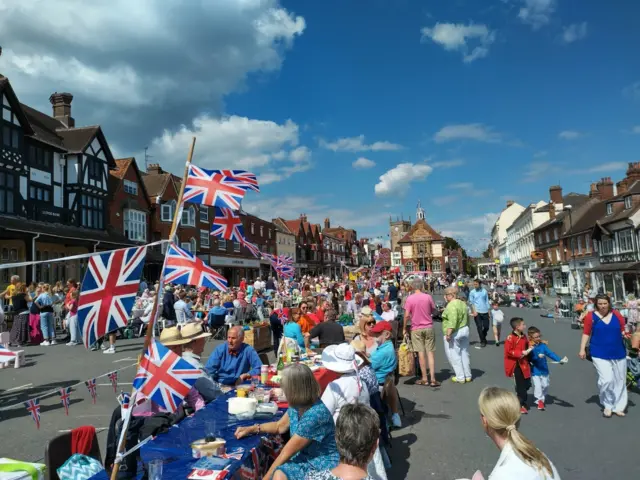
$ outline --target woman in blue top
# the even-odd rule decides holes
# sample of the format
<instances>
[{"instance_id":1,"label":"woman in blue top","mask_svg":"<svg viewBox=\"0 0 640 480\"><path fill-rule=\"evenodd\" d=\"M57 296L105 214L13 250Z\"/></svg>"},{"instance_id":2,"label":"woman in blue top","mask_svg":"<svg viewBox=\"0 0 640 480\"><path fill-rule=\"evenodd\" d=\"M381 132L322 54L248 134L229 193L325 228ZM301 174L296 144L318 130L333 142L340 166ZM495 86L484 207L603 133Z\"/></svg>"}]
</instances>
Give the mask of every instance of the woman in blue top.
<instances>
[{"instance_id":1,"label":"woman in blue top","mask_svg":"<svg viewBox=\"0 0 640 480\"><path fill-rule=\"evenodd\" d=\"M612 309L611 301L608 296L600 294L596 296L596 309L585 316L583 333L580 346L579 357L585 360L587 342L589 342L590 352L598 377L599 398L603 409L603 417L611 418L613 412L620 417L624 416L627 403L626 372L627 368L626 351L623 336L625 325L624 317L618 312Z\"/></svg>"},{"instance_id":2,"label":"woman in blue top","mask_svg":"<svg viewBox=\"0 0 640 480\"><path fill-rule=\"evenodd\" d=\"M305 346L304 337L302 333L301 328L298 323L301 313L299 308L293 308L291 311L291 318L287 318L284 328L283 334L285 338L291 338L295 340L301 349L301 351L305 351Z\"/></svg>"},{"instance_id":3,"label":"woman in blue top","mask_svg":"<svg viewBox=\"0 0 640 480\"><path fill-rule=\"evenodd\" d=\"M289 404L288 410L279 421L246 427L239 427L234 434L239 439L248 435L265 433L272 434L283 434L289 431L291 437L263 478L265 480L303 480L307 474L334 468L338 465L339 459L335 439L335 428L332 415L320 399L320 387L309 367L302 364L292 364L283 371L281 386Z\"/></svg>"},{"instance_id":4,"label":"woman in blue top","mask_svg":"<svg viewBox=\"0 0 640 480\"><path fill-rule=\"evenodd\" d=\"M34 303L38 307L40 314L40 325L44 340L40 345L44 346L55 345L56 343L56 337L54 321L53 308L54 299L51 294L51 288L49 284L45 284L42 288L42 292L35 298Z\"/></svg>"}]
</instances>

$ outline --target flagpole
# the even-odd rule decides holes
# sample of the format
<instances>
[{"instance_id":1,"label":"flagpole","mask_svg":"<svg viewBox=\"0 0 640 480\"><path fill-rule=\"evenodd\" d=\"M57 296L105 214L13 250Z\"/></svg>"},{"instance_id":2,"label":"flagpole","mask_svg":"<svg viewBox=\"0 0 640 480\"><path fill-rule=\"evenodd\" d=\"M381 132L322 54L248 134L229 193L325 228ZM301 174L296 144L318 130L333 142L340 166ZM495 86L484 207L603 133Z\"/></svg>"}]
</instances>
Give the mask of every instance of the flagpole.
<instances>
[{"instance_id":1,"label":"flagpole","mask_svg":"<svg viewBox=\"0 0 640 480\"><path fill-rule=\"evenodd\" d=\"M139 357L138 364L143 357L145 351L149 348L157 319L159 298L164 289L163 280L164 270L166 265L167 253L177 231L180 217L182 212L183 196L190 166L192 159L196 141L196 137L193 137L188 153L179 193L171 229L169 237L169 243L165 252L158 288L155 296L150 318L147 328L142 353ZM125 416L121 435L113 468L111 475L111 480L116 480L119 471L121 459L117 458L124 450L126 443L126 433L132 413L134 407L135 391L132 386L131 402L129 407L131 411Z\"/></svg>"}]
</instances>

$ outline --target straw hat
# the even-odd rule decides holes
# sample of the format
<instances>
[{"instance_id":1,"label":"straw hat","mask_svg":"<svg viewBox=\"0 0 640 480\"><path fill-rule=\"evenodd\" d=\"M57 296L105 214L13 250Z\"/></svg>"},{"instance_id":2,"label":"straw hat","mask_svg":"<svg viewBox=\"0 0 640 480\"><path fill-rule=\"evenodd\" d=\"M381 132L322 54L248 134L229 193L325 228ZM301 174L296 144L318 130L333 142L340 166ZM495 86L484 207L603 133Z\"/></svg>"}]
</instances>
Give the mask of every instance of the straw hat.
<instances>
[{"instance_id":1,"label":"straw hat","mask_svg":"<svg viewBox=\"0 0 640 480\"><path fill-rule=\"evenodd\" d=\"M360 314L366 316L373 316L373 312L371 308L367 306L361 308Z\"/></svg>"},{"instance_id":2,"label":"straw hat","mask_svg":"<svg viewBox=\"0 0 640 480\"><path fill-rule=\"evenodd\" d=\"M186 340L181 337L180 330L176 327L167 327L162 330L160 337L160 341L163 345L168 346L182 345L190 342L190 338Z\"/></svg>"},{"instance_id":3,"label":"straw hat","mask_svg":"<svg viewBox=\"0 0 640 480\"><path fill-rule=\"evenodd\" d=\"M200 338L210 337L212 333L204 332L202 328L202 324L191 322L183 325L180 330L180 334L183 340L187 342Z\"/></svg>"},{"instance_id":4,"label":"straw hat","mask_svg":"<svg viewBox=\"0 0 640 480\"><path fill-rule=\"evenodd\" d=\"M348 344L344 343L339 345L331 345L325 348L322 353L322 362L324 367L329 370L339 373L348 373L356 370L355 362L359 367L362 363L362 359L358 356L357 356L354 348Z\"/></svg>"}]
</instances>

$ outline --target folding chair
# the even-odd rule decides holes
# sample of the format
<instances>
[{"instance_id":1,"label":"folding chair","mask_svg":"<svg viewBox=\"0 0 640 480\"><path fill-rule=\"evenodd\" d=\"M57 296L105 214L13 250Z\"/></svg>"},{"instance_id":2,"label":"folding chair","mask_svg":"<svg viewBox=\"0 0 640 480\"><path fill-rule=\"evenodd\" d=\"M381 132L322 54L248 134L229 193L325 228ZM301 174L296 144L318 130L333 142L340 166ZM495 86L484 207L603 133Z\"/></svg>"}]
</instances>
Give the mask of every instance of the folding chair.
<instances>
[{"instance_id":1,"label":"folding chair","mask_svg":"<svg viewBox=\"0 0 640 480\"><path fill-rule=\"evenodd\" d=\"M56 470L63 465L72 455L71 444L72 432L67 432L53 438L46 443L45 450L46 480L60 480ZM88 455L102 463L101 455L97 436L94 430L94 435L91 450Z\"/></svg>"}]
</instances>

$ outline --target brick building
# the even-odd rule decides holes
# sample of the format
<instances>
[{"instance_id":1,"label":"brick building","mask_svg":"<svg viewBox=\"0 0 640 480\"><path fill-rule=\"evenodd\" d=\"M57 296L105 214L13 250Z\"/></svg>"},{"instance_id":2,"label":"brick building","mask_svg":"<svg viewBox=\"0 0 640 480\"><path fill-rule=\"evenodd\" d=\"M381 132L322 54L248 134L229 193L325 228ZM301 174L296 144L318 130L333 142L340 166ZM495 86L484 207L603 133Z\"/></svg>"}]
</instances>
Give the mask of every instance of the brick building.
<instances>
[{"instance_id":1,"label":"brick building","mask_svg":"<svg viewBox=\"0 0 640 480\"><path fill-rule=\"evenodd\" d=\"M319 225L309 223L306 215L302 213L298 219L290 220L279 218L274 219L273 222L285 228L296 236L296 256L297 260L296 269L296 273L300 275L308 274L315 275L322 273L322 242L320 236L321 230Z\"/></svg>"},{"instance_id":2,"label":"brick building","mask_svg":"<svg viewBox=\"0 0 640 480\"><path fill-rule=\"evenodd\" d=\"M276 229L273 223L250 214L243 212L241 214L245 235L248 241L256 245L262 253L276 254ZM258 275L263 279L275 274L268 259L260 259L259 264ZM243 246L242 250L250 254Z\"/></svg>"}]
</instances>

